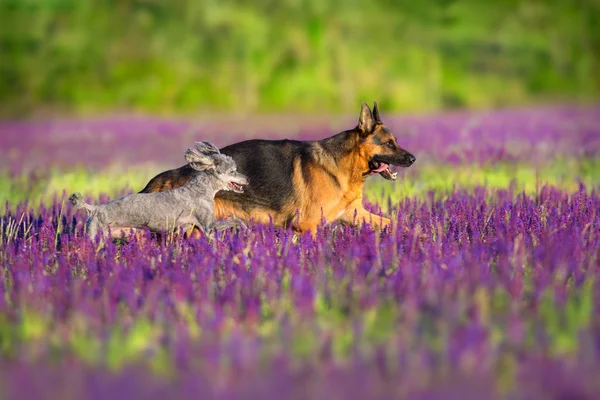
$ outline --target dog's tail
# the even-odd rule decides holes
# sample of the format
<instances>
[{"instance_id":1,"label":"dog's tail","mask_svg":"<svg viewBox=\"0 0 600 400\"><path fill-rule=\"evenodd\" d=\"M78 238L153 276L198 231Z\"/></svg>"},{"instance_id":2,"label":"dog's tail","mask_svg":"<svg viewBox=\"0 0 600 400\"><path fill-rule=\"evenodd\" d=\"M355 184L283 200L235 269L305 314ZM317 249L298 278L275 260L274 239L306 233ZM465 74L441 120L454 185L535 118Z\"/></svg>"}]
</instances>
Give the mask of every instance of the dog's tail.
<instances>
[{"instance_id":1,"label":"dog's tail","mask_svg":"<svg viewBox=\"0 0 600 400\"><path fill-rule=\"evenodd\" d=\"M74 208L79 209L83 208L87 211L91 213L91 212L95 211L96 207L85 202L84 198L83 198L82 194L77 192L77 193L72 194L69 198L70 203L71 203Z\"/></svg>"}]
</instances>

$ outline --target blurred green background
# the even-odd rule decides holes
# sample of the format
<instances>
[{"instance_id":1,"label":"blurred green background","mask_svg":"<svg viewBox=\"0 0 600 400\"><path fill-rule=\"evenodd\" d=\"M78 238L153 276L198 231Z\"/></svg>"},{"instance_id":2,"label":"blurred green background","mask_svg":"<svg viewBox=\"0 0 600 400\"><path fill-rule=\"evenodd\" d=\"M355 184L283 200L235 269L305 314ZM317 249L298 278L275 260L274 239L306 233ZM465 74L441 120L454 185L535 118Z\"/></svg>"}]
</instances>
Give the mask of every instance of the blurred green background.
<instances>
[{"instance_id":1,"label":"blurred green background","mask_svg":"<svg viewBox=\"0 0 600 400\"><path fill-rule=\"evenodd\" d=\"M369 1L341 0L0 0L0 116L21 117L44 113L88 114L109 112L190 113L234 112L238 113L281 112L302 113L355 112L361 101L378 100L385 111L429 111L452 108L490 108L545 102L595 102L600 90L600 2L596 0L518 0L496 1L472 0L373 0Z\"/></svg>"}]
</instances>

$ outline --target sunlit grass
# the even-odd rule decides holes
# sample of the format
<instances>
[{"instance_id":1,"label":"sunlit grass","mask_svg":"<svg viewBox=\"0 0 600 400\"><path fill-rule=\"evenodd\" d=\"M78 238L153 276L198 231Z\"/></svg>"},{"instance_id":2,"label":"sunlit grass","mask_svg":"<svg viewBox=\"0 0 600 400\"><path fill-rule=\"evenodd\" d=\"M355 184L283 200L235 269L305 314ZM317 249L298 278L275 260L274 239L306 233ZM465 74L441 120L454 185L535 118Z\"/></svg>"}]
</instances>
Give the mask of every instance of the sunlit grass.
<instances>
[{"instance_id":1,"label":"sunlit grass","mask_svg":"<svg viewBox=\"0 0 600 400\"><path fill-rule=\"evenodd\" d=\"M51 204L54 196L60 195L64 192L68 193L79 192L92 197L98 197L101 193L113 197L141 190L152 177L169 168L155 165L143 165L127 166L113 165L103 170L99 171L81 167L69 170L53 169L39 172L32 176L23 175L19 176L11 176L6 173L0 173L0 200L3 204L7 201L13 205L26 200L32 205L45 204Z\"/></svg>"},{"instance_id":2,"label":"sunlit grass","mask_svg":"<svg viewBox=\"0 0 600 400\"><path fill-rule=\"evenodd\" d=\"M378 203L385 208L388 201L395 203L407 197L413 197L422 198L432 190L439 196L450 192L454 188L470 189L479 186L486 186L493 189L505 189L511 187L518 192L523 191L531 195L541 186L547 184L568 191L574 191L578 189L581 182L589 188L598 187L600 182L600 158L579 160L574 159L558 160L539 167L523 163L517 164L507 162L494 165L480 165L476 164L466 165L431 165L415 166L403 176L399 176L397 182L389 182L378 176L367 180L365 195L370 201Z\"/></svg>"},{"instance_id":3,"label":"sunlit grass","mask_svg":"<svg viewBox=\"0 0 600 400\"><path fill-rule=\"evenodd\" d=\"M459 165L441 164L430 164L416 165L402 172L396 182L385 181L381 176L370 177L367 181L364 194L369 201L378 202L383 208L390 200L393 204L407 197L421 198L431 191L443 194L455 188L470 188L481 185L485 185L491 188L507 188L512 184L515 190L534 194L537 187L546 183L564 190L577 190L580 181L590 188L600 186L600 158L578 160L574 159L556 160L541 166L535 166L522 163L517 164L506 162L494 165L464 164ZM112 198L141 190L152 177L170 167L146 164L125 167L116 164L100 171L78 167L68 171L54 169L40 173L35 177L0 174L0 201L4 204L7 200L12 206L27 199L31 205L50 204L56 195L68 194L78 191L89 197L96 198L103 194Z\"/></svg>"}]
</instances>

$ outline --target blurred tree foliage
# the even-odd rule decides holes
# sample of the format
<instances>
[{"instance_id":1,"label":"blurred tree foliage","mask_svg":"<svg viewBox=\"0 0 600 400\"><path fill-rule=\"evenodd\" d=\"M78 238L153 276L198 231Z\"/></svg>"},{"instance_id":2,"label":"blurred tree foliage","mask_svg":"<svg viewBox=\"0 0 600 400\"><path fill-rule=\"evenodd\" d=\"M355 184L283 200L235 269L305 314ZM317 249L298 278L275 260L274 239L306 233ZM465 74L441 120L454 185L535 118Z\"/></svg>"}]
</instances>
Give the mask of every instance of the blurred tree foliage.
<instances>
[{"instance_id":1,"label":"blurred tree foliage","mask_svg":"<svg viewBox=\"0 0 600 400\"><path fill-rule=\"evenodd\" d=\"M600 90L600 2L593 0L374 0L368 1L346 0L0 0L0 112L5 115L24 115L43 108L82 113L116 110L139 110L151 112L235 111L314 112L356 111L360 101L378 99L386 110L429 110L458 107L488 107L522 104L542 100L594 100Z\"/></svg>"}]
</instances>

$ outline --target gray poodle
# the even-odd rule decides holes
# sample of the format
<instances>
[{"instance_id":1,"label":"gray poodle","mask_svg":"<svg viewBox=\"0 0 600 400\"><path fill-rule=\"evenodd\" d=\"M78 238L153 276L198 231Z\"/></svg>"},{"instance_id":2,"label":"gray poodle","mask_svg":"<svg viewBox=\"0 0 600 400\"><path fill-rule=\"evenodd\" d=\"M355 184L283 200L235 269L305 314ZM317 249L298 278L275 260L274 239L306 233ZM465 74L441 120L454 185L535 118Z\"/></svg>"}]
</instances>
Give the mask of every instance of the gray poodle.
<instances>
[{"instance_id":1,"label":"gray poodle","mask_svg":"<svg viewBox=\"0 0 600 400\"><path fill-rule=\"evenodd\" d=\"M113 237L122 232L138 228L147 228L156 233L171 232L183 226L186 230L197 227L212 238L212 229L221 230L244 224L236 219L214 221L214 197L217 192L223 190L241 193L248 182L247 177L237 171L235 161L230 157L220 153L218 149L209 142L197 142L195 148L186 150L185 157L190 166L199 172L188 184L169 191L154 193L138 193L125 196L102 205L91 205L86 203L80 193L74 193L68 199L75 208L84 208L88 213L86 224L86 231L93 239L100 228L106 233L109 226Z\"/></svg>"}]
</instances>

